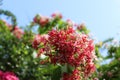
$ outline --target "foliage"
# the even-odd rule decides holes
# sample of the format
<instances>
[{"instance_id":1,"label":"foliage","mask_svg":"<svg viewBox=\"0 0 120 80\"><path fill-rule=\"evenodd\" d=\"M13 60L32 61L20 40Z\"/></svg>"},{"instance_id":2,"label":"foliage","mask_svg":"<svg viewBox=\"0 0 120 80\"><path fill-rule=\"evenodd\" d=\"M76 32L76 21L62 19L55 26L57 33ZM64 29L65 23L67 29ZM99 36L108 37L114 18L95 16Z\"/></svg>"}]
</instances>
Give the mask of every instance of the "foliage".
<instances>
[{"instance_id":1,"label":"foliage","mask_svg":"<svg viewBox=\"0 0 120 80\"><path fill-rule=\"evenodd\" d=\"M120 45L119 40L115 40L114 38L110 38L110 39L105 40L103 46L105 50L107 50L108 55L104 57L104 60L102 61L110 60L110 61L100 66L102 67L98 68L98 72L100 73L98 73L100 80L106 79L104 80L119 80L120 78L120 62L119 64L120 58Z\"/></svg>"}]
</instances>

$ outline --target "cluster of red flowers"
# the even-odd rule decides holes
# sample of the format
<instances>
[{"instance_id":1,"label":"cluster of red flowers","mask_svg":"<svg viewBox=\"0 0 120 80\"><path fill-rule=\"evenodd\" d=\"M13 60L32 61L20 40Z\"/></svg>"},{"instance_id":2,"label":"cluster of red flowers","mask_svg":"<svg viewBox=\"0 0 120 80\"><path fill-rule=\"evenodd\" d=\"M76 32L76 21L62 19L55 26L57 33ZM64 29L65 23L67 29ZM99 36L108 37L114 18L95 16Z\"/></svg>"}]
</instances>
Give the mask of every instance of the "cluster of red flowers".
<instances>
[{"instance_id":1,"label":"cluster of red flowers","mask_svg":"<svg viewBox=\"0 0 120 80\"><path fill-rule=\"evenodd\" d=\"M40 15L42 16L36 15L33 20L34 20L34 22L41 25L41 27L45 26L49 21L49 18L46 16L44 16Z\"/></svg>"},{"instance_id":2,"label":"cluster of red flowers","mask_svg":"<svg viewBox=\"0 0 120 80\"><path fill-rule=\"evenodd\" d=\"M42 27L43 27L50 22L50 18L46 16L38 15L36 15L33 20L33 22L38 24ZM60 18L61 20L62 16L61 13L57 12L54 13L50 16L53 18Z\"/></svg>"},{"instance_id":3,"label":"cluster of red flowers","mask_svg":"<svg viewBox=\"0 0 120 80\"><path fill-rule=\"evenodd\" d=\"M68 28L67 30L63 30L57 31L58 30L53 30L50 32L49 33L48 44L53 47L52 50L54 50L54 54L50 53L51 54L48 54L50 58L51 62L51 63L56 64L58 63L63 64L67 63L68 64L76 68L76 67L80 67L81 69L80 71L84 73L85 76L87 76L93 72L94 72L95 68L95 66L93 62L94 58L94 49L93 40L89 39L87 35L83 34L78 34L72 29L74 28ZM70 79L71 80L78 80L76 79ZM66 80L70 80L68 79L66 79ZM71 76L74 77L76 76ZM79 77L78 75L77 77Z\"/></svg>"},{"instance_id":4,"label":"cluster of red flowers","mask_svg":"<svg viewBox=\"0 0 120 80\"><path fill-rule=\"evenodd\" d=\"M40 44L40 43L44 45L46 44L48 36L46 35L40 35L39 34L35 35L35 36L32 44L33 48L38 49L38 48Z\"/></svg>"},{"instance_id":5,"label":"cluster of red flowers","mask_svg":"<svg viewBox=\"0 0 120 80\"><path fill-rule=\"evenodd\" d=\"M33 48L38 50L38 52L37 57L38 57L44 52L46 43L47 43L48 35L41 35L37 34L37 36L36 34L32 43L32 46ZM41 47L43 48L40 48Z\"/></svg>"},{"instance_id":6,"label":"cluster of red flowers","mask_svg":"<svg viewBox=\"0 0 120 80\"><path fill-rule=\"evenodd\" d=\"M77 29L80 30L84 28L85 26L84 24L78 25L74 23L73 23L70 19L66 20L67 25L66 29L60 30L58 30L54 29L47 34L46 33L47 37L46 37L42 35L36 35L33 41L32 46L39 51L38 52L37 58L38 57L42 54L43 54L49 58L50 59L46 62L51 61L49 62L55 65L57 64L66 65L66 64L72 67L73 67L73 69L71 73L63 72L62 80L80 80L80 75L83 75L84 77L88 77L91 73L95 71L95 66L93 62L95 58L94 51L94 49L93 40L89 38L89 36L85 34L78 34L73 28L73 26L77 26L76 30ZM34 18L34 22L40 25L40 26L44 26L49 23L50 20L53 20L47 17L38 15ZM61 19L62 17L63 16L59 13L54 13L51 15L53 19L57 18ZM43 63L47 61L45 61L40 62ZM41 48L41 44L43 45Z\"/></svg>"},{"instance_id":7,"label":"cluster of red flowers","mask_svg":"<svg viewBox=\"0 0 120 80\"><path fill-rule=\"evenodd\" d=\"M43 39L46 39L44 40L43 41L42 37L39 37L39 36L34 39L33 43L33 47L36 48L41 42L44 43L42 42L46 43L44 44L44 48L40 48L39 51L41 55L42 52L46 53L44 54L49 57L51 63L54 64L59 64L57 63L64 65L64 64L68 64L73 67L74 67L75 70L70 74L64 73L63 78L63 80L79 80L80 78L80 73L82 73L82 75L86 76L86 77L90 75L91 73L95 71L95 66L93 62L95 54L94 56L94 49L93 40L89 39L89 37L87 35L83 34L79 34L72 29L74 28L69 27L68 29L64 30L53 30L48 33L48 37Z\"/></svg>"},{"instance_id":8,"label":"cluster of red flowers","mask_svg":"<svg viewBox=\"0 0 120 80\"><path fill-rule=\"evenodd\" d=\"M0 71L0 80L19 80L19 78L12 72L6 72Z\"/></svg>"},{"instance_id":9,"label":"cluster of red flowers","mask_svg":"<svg viewBox=\"0 0 120 80\"><path fill-rule=\"evenodd\" d=\"M72 28L68 28L70 29L64 30L56 31L58 30L53 30L50 32L49 33L48 43L51 44L49 45L54 47L51 49L55 51L55 53L50 55L51 56L50 59L51 57L51 62L55 64L58 63L67 63L73 66L77 66L76 67L80 65L81 64L85 63L86 61L88 62L92 61L93 57L93 52L94 48L93 41L89 39L88 40L88 36L84 34L77 34Z\"/></svg>"}]
</instances>

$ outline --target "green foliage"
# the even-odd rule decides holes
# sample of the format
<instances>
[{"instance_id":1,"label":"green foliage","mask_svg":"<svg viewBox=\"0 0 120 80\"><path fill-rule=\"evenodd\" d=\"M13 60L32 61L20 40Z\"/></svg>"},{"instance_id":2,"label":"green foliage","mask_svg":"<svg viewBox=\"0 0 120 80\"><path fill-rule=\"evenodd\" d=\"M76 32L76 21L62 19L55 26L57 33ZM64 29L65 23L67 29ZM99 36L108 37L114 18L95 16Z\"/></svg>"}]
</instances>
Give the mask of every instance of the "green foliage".
<instances>
[{"instance_id":1,"label":"green foliage","mask_svg":"<svg viewBox=\"0 0 120 80\"><path fill-rule=\"evenodd\" d=\"M16 73L19 77L22 80L40 80L42 75L41 74L39 62L39 58L34 58L33 54L34 50L32 47L30 39L31 40L33 38L33 34L32 36L31 32L24 32L26 33L23 37L22 39L18 39L11 33L9 29L4 23L1 19L0 22L0 70L7 71L12 71Z\"/></svg>"},{"instance_id":2,"label":"green foliage","mask_svg":"<svg viewBox=\"0 0 120 80\"><path fill-rule=\"evenodd\" d=\"M59 66L57 67L53 70L53 72L51 78L51 80L60 80L61 76L61 67Z\"/></svg>"},{"instance_id":3,"label":"green foliage","mask_svg":"<svg viewBox=\"0 0 120 80\"><path fill-rule=\"evenodd\" d=\"M119 64L120 58L120 44L118 43L117 45L113 43L113 38L111 38L106 40L105 39L104 44L108 46L107 47L103 47L107 50L108 54L107 57L106 55L103 61L107 60L111 60L110 61L103 65L101 65L98 69L99 74L98 72L99 76L100 74L99 78L101 80L105 79L108 80L119 80L120 78L120 62Z\"/></svg>"},{"instance_id":4,"label":"green foliage","mask_svg":"<svg viewBox=\"0 0 120 80\"><path fill-rule=\"evenodd\" d=\"M0 9L0 15L4 15L11 19L11 21L14 28L17 24L17 21L15 16L12 12L5 10Z\"/></svg>"}]
</instances>

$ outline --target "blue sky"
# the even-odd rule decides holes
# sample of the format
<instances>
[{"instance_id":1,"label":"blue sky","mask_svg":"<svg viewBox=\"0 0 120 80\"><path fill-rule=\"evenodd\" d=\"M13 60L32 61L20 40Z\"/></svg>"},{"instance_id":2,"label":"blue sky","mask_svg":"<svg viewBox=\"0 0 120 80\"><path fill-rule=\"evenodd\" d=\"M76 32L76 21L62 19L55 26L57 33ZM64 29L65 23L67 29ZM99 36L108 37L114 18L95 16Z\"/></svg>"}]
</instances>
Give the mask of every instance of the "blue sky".
<instances>
[{"instance_id":1,"label":"blue sky","mask_svg":"<svg viewBox=\"0 0 120 80\"><path fill-rule=\"evenodd\" d=\"M26 25L31 21L35 14L39 13L40 14L50 16L52 12L58 11L62 13L65 19L69 18L78 23L80 23L84 22L89 30L100 40L104 40L105 39L116 35L118 31L119 33L120 31L120 0L3 0L3 4L1 7L2 9L9 10L15 14L18 20L18 24L21 26L25 26Z\"/></svg>"}]
</instances>

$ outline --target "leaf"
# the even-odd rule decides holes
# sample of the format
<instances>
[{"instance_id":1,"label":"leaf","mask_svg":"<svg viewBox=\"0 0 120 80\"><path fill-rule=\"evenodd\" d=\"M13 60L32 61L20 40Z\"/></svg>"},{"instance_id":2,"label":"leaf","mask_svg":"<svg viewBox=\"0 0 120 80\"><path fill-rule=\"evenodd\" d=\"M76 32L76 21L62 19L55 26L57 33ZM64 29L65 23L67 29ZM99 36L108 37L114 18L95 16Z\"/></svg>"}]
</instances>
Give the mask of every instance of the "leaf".
<instances>
[{"instance_id":1,"label":"leaf","mask_svg":"<svg viewBox=\"0 0 120 80\"><path fill-rule=\"evenodd\" d=\"M61 76L61 67L59 66L55 69L54 69L51 79L52 80L60 80Z\"/></svg>"},{"instance_id":2,"label":"leaf","mask_svg":"<svg viewBox=\"0 0 120 80\"><path fill-rule=\"evenodd\" d=\"M102 42L104 43L111 42L113 39L114 38L109 38L106 40Z\"/></svg>"}]
</instances>

